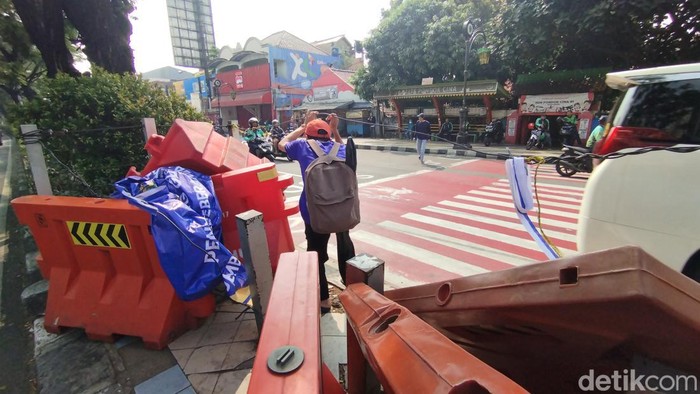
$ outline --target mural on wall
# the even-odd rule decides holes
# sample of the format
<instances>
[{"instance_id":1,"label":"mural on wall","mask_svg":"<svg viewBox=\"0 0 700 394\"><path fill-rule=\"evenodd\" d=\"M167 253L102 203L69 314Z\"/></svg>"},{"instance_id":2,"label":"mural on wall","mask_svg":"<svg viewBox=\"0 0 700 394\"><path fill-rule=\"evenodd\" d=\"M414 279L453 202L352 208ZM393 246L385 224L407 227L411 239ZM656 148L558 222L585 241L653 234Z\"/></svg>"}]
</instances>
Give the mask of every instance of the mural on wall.
<instances>
[{"instance_id":1,"label":"mural on wall","mask_svg":"<svg viewBox=\"0 0 700 394\"><path fill-rule=\"evenodd\" d=\"M269 62L276 67L270 67L270 76L273 86L278 87L275 96L275 106L281 108L296 105L306 99L313 101L314 94L313 83L321 76L323 71L339 61L337 57L292 50L284 48L270 47L269 52Z\"/></svg>"},{"instance_id":2,"label":"mural on wall","mask_svg":"<svg viewBox=\"0 0 700 394\"><path fill-rule=\"evenodd\" d=\"M184 80L183 85L184 89L184 93L187 100L191 100L194 96L198 98L200 97L200 90L201 92L201 97L205 98L209 97L207 90L206 82L206 78L203 74L202 76L191 78Z\"/></svg>"},{"instance_id":3,"label":"mural on wall","mask_svg":"<svg viewBox=\"0 0 700 394\"><path fill-rule=\"evenodd\" d=\"M541 113L564 112L571 111L577 113L589 111L593 97L593 93L587 93L550 94L540 95L523 95L520 99L520 113Z\"/></svg>"}]
</instances>

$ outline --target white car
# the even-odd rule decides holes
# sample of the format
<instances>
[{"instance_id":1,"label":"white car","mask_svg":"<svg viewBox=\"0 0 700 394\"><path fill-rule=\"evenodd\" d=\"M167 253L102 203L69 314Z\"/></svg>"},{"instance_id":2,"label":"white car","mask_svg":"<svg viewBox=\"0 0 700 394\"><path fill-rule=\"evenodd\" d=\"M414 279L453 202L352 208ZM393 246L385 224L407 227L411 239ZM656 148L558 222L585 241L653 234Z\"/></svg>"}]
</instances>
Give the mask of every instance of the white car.
<instances>
[{"instance_id":1,"label":"white car","mask_svg":"<svg viewBox=\"0 0 700 394\"><path fill-rule=\"evenodd\" d=\"M700 282L700 175L700 150L685 153L677 153L666 151L655 151L606 160L595 168L586 186L580 212L577 238L578 250L583 253L627 245L637 245L668 266ZM696 144L700 141L700 63L695 64L607 74L608 86L625 90L609 119L621 128L653 128L673 134L681 141ZM663 144L647 140L648 145L671 145L668 140ZM699 145L673 145L695 149ZM624 153L637 150L629 148L618 151ZM664 128L672 116L672 127Z\"/></svg>"}]
</instances>

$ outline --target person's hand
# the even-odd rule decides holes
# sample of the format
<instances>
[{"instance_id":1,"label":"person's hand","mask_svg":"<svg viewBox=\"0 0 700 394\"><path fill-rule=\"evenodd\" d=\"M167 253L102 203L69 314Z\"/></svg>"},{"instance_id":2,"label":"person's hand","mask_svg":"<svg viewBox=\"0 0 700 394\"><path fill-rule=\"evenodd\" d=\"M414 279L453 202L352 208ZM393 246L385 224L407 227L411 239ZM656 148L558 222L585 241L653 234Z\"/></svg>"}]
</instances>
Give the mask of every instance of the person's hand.
<instances>
[{"instance_id":1,"label":"person's hand","mask_svg":"<svg viewBox=\"0 0 700 394\"><path fill-rule=\"evenodd\" d=\"M305 120L305 124L307 124L311 121L317 119L318 115L318 111L308 111L306 114Z\"/></svg>"},{"instance_id":2,"label":"person's hand","mask_svg":"<svg viewBox=\"0 0 700 394\"><path fill-rule=\"evenodd\" d=\"M325 120L328 122L332 130L337 130L337 127L339 123L339 119L336 113L332 113L328 115Z\"/></svg>"}]
</instances>

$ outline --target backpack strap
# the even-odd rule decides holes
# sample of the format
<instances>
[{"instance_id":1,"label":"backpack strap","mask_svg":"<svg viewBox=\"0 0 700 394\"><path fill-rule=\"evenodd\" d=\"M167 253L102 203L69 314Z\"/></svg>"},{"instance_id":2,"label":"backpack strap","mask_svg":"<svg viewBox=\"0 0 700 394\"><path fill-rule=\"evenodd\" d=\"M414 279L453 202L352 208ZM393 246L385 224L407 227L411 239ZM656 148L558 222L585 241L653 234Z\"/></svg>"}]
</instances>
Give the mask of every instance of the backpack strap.
<instances>
[{"instance_id":1,"label":"backpack strap","mask_svg":"<svg viewBox=\"0 0 700 394\"><path fill-rule=\"evenodd\" d=\"M307 140L308 145L314 152L318 157L329 156L329 161L327 162L334 161L338 161L345 162L345 158L339 158L337 155L339 151L340 145L341 144L333 142L333 146L328 154L323 151L318 141L314 140Z\"/></svg>"}]
</instances>

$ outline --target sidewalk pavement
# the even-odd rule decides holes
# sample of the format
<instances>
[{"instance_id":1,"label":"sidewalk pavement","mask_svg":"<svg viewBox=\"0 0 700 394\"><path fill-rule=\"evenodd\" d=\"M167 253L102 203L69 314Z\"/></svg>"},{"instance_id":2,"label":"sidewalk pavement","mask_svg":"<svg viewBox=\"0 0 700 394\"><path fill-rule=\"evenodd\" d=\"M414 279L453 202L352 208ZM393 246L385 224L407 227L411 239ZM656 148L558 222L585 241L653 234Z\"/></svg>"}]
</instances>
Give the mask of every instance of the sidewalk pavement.
<instances>
[{"instance_id":1,"label":"sidewalk pavement","mask_svg":"<svg viewBox=\"0 0 700 394\"><path fill-rule=\"evenodd\" d=\"M242 306L227 299L218 304L215 313L198 329L188 332L170 343L167 349L159 351L145 349L139 338L124 337L112 344L88 340L81 329L72 329L60 335L49 334L43 328L43 318L36 319L33 329L35 344L34 350L38 383L41 393L115 393L134 392L139 394L198 393L246 393L255 354L258 333L253 315ZM345 314L329 313L322 316L320 323L321 327L322 358L338 379L341 364L346 364ZM498 145L489 147L473 144L473 150L455 150L450 142L430 141L425 153L469 158L478 157L506 160L510 156L558 156L558 151L527 151L521 146ZM354 138L357 149L416 152L415 140ZM335 261L328 261L327 268L330 283L339 283ZM6 199L0 209L4 213L8 208Z\"/></svg>"}]
</instances>

